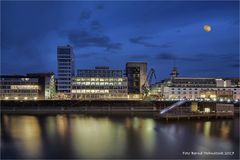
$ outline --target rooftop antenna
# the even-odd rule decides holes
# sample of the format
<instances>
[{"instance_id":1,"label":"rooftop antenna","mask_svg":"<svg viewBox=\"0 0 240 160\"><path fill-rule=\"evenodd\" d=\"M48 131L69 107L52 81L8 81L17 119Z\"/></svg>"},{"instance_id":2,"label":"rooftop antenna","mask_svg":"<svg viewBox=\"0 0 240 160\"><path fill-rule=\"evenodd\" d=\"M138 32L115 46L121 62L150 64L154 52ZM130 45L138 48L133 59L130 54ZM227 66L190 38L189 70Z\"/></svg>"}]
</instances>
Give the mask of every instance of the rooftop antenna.
<instances>
[{"instance_id":1,"label":"rooftop antenna","mask_svg":"<svg viewBox=\"0 0 240 160\"><path fill-rule=\"evenodd\" d=\"M173 63L173 68L171 74L170 72L171 78L172 79L173 79L177 77L178 77L179 74L177 70L176 63L176 58L174 58Z\"/></svg>"}]
</instances>

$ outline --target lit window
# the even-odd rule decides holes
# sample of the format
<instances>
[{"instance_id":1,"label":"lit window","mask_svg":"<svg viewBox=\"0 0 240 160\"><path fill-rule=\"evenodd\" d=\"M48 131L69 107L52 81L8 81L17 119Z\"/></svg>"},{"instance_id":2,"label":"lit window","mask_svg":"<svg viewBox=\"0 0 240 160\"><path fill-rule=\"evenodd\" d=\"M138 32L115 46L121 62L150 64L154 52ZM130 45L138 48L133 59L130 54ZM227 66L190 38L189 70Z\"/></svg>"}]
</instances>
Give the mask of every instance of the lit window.
<instances>
[{"instance_id":1,"label":"lit window","mask_svg":"<svg viewBox=\"0 0 240 160\"><path fill-rule=\"evenodd\" d=\"M204 112L207 113L211 112L210 111L210 108L204 108Z\"/></svg>"}]
</instances>

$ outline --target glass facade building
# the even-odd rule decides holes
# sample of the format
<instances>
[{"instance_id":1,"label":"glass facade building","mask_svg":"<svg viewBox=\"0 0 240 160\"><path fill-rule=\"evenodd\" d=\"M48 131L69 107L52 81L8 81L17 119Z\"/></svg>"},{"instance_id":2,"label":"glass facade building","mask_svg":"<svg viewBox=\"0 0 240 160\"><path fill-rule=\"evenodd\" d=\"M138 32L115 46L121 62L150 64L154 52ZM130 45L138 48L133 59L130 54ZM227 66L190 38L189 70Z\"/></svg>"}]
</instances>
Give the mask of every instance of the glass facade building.
<instances>
[{"instance_id":1,"label":"glass facade building","mask_svg":"<svg viewBox=\"0 0 240 160\"><path fill-rule=\"evenodd\" d=\"M36 100L40 98L39 96L40 90L39 84L39 80L38 78L34 78L21 75L10 75L12 76L7 75L4 75L0 76L0 99L3 100Z\"/></svg>"},{"instance_id":2,"label":"glass facade building","mask_svg":"<svg viewBox=\"0 0 240 160\"><path fill-rule=\"evenodd\" d=\"M123 99L127 99L128 95L127 91L127 78L123 76L123 71L121 70L112 70L107 67L96 67L95 69L89 70L78 70L77 74L78 76L73 78L72 85L72 98L75 99Z\"/></svg>"},{"instance_id":3,"label":"glass facade building","mask_svg":"<svg viewBox=\"0 0 240 160\"><path fill-rule=\"evenodd\" d=\"M77 76L80 77L121 77L123 76L123 72L124 71L120 70L109 69L109 67L103 66L98 66L96 67L94 68L96 69L81 69L77 70Z\"/></svg>"},{"instance_id":4,"label":"glass facade building","mask_svg":"<svg viewBox=\"0 0 240 160\"><path fill-rule=\"evenodd\" d=\"M126 65L126 75L128 79L128 93L131 94L142 94L143 92L142 88L147 78L147 63L145 62L128 62Z\"/></svg>"},{"instance_id":5,"label":"glass facade building","mask_svg":"<svg viewBox=\"0 0 240 160\"><path fill-rule=\"evenodd\" d=\"M38 79L38 83L40 88L40 92L39 93L40 99L54 99L56 94L56 90L55 77L53 72L49 73L30 73L26 75L29 77L39 78Z\"/></svg>"},{"instance_id":6,"label":"glass facade building","mask_svg":"<svg viewBox=\"0 0 240 160\"><path fill-rule=\"evenodd\" d=\"M61 96L65 97L63 98L70 97L71 90L71 86L72 78L75 74L75 68L74 57L73 48L69 45L65 46L58 46L57 51L58 69L58 85L57 83L58 88L57 89Z\"/></svg>"}]
</instances>

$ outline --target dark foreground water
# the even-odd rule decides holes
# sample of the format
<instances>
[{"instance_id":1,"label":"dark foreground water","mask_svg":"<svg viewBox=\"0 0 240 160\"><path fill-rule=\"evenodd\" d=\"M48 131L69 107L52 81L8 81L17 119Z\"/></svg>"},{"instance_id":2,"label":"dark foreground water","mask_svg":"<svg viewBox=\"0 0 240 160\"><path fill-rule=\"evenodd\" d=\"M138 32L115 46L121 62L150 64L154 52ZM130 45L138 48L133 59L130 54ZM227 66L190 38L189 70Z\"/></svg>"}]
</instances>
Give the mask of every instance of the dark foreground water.
<instances>
[{"instance_id":1,"label":"dark foreground water","mask_svg":"<svg viewBox=\"0 0 240 160\"><path fill-rule=\"evenodd\" d=\"M239 118L224 120L196 121L184 121L166 122L153 120L152 116L138 115L109 115L105 116L93 115L65 114L59 115L1 115L1 158L32 158L63 158L67 159L72 158L100 158L104 159L109 158L156 158L160 159L173 158L179 159L194 158L208 159L209 158L220 158L225 159L230 158L239 159Z\"/></svg>"}]
</instances>

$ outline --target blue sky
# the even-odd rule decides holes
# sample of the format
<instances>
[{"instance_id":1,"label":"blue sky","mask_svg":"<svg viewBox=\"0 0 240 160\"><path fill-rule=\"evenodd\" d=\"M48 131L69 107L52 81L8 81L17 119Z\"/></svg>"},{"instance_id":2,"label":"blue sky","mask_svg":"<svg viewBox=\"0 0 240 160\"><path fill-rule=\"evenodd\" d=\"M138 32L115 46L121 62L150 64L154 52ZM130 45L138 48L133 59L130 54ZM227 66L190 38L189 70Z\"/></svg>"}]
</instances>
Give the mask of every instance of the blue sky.
<instances>
[{"instance_id":1,"label":"blue sky","mask_svg":"<svg viewBox=\"0 0 240 160\"><path fill-rule=\"evenodd\" d=\"M168 77L174 63L179 69L180 75L185 76L226 77L239 77L239 1L234 1L230 2L226 1L212 2L203 1L199 2L181 1L158 1L145 2L141 1L137 2L132 1L126 2L112 1L84 2L76 1L68 2L60 1L56 2L52 1L33 2L29 1L23 2L15 2L1 2L1 74L25 74L29 72L43 72L52 71L57 73L56 49L58 45L71 44L74 48L76 59L76 68L93 68L98 65L106 65L112 68L124 69L127 61L148 61L148 69L155 68L158 80ZM212 32L204 32L203 26L208 23L212 28Z\"/></svg>"}]
</instances>

